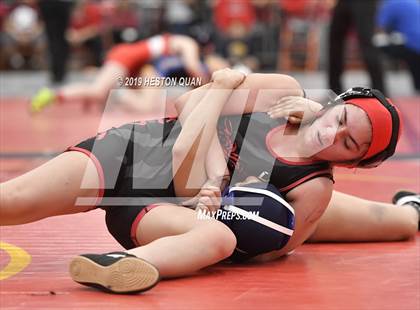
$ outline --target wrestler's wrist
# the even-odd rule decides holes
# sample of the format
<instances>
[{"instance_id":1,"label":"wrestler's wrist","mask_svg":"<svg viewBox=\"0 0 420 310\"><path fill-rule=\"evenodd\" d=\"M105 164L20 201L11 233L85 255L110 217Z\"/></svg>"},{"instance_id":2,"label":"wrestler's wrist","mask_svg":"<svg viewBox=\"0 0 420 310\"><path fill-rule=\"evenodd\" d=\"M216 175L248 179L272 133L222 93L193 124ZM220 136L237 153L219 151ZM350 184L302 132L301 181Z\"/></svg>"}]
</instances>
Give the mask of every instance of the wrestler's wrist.
<instances>
[{"instance_id":1,"label":"wrestler's wrist","mask_svg":"<svg viewBox=\"0 0 420 310\"><path fill-rule=\"evenodd\" d=\"M220 188L221 191L223 191L225 187L229 184L230 180L230 176L229 174L225 174L225 175L218 176L209 178L206 182L205 185L214 186Z\"/></svg>"}]
</instances>

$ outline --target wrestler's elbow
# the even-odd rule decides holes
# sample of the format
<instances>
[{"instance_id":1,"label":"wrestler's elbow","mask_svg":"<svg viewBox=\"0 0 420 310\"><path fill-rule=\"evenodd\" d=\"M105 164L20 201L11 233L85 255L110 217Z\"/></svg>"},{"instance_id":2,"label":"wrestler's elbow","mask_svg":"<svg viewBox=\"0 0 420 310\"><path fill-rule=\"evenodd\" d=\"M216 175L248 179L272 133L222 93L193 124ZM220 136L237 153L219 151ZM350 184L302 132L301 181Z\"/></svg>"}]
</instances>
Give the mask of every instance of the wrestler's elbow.
<instances>
[{"instance_id":1,"label":"wrestler's elbow","mask_svg":"<svg viewBox=\"0 0 420 310\"><path fill-rule=\"evenodd\" d=\"M244 83L248 86L252 86L259 89L282 89L290 91L290 95L294 95L298 96L303 94L302 86L300 84L296 79L289 75L282 74L264 73L252 73L247 76Z\"/></svg>"},{"instance_id":2,"label":"wrestler's elbow","mask_svg":"<svg viewBox=\"0 0 420 310\"><path fill-rule=\"evenodd\" d=\"M277 85L277 88L280 88L286 91L288 96L303 96L304 94L302 87L298 81L293 77L289 75L281 74L277 74L272 78L273 80L269 83L275 88L274 86Z\"/></svg>"},{"instance_id":3,"label":"wrestler's elbow","mask_svg":"<svg viewBox=\"0 0 420 310\"><path fill-rule=\"evenodd\" d=\"M185 160L188 153L188 151L185 146L186 145L182 145L179 143L177 144L175 144L172 150L172 159L174 166L179 165Z\"/></svg>"}]
</instances>

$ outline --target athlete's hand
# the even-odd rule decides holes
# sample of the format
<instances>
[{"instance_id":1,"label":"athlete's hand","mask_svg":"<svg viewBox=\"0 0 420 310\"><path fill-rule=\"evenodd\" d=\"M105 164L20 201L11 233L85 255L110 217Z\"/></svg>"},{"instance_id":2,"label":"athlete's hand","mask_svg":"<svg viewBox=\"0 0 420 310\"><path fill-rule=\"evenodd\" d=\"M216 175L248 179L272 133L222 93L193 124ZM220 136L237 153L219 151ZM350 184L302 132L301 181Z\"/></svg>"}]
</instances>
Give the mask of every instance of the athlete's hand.
<instances>
[{"instance_id":1,"label":"athlete's hand","mask_svg":"<svg viewBox=\"0 0 420 310\"><path fill-rule=\"evenodd\" d=\"M319 103L309 99L297 96L287 96L282 98L270 107L267 113L272 118L280 118L282 117L287 118L288 116L288 121L293 124L297 124L301 123L303 119L307 121L313 120L318 112L324 107Z\"/></svg>"},{"instance_id":2,"label":"athlete's hand","mask_svg":"<svg viewBox=\"0 0 420 310\"><path fill-rule=\"evenodd\" d=\"M211 81L218 87L222 88L233 89L240 85L242 83L246 76L245 74L237 70L233 70L229 68L226 68L215 71L212 75Z\"/></svg>"},{"instance_id":3,"label":"athlete's hand","mask_svg":"<svg viewBox=\"0 0 420 310\"><path fill-rule=\"evenodd\" d=\"M221 206L221 192L219 187L206 183L202 189L200 191L198 195L199 196L198 201L196 205L196 211L200 210L214 212L218 210Z\"/></svg>"},{"instance_id":4,"label":"athlete's hand","mask_svg":"<svg viewBox=\"0 0 420 310\"><path fill-rule=\"evenodd\" d=\"M220 208L221 204L221 192L219 187L212 185L212 183L206 182L203 186L199 193L194 197L188 200L183 202L182 204L188 206L195 206L196 210L210 211L211 212L216 211Z\"/></svg>"}]
</instances>

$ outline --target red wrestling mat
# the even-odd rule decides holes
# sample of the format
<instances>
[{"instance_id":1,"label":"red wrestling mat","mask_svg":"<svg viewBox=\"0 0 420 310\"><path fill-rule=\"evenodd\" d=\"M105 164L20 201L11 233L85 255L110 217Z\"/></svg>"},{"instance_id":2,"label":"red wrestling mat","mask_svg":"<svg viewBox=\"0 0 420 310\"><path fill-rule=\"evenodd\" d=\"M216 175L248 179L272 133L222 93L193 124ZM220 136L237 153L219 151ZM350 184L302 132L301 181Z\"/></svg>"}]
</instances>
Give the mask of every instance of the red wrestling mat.
<instances>
[{"instance_id":1,"label":"red wrestling mat","mask_svg":"<svg viewBox=\"0 0 420 310\"><path fill-rule=\"evenodd\" d=\"M75 255L88 252L105 252L121 248L108 234L101 209L89 213L52 218L26 225L0 228L0 309L93 309L97 308L108 309L253 309L260 308L283 309L395 309L414 310L420 308L420 270L419 265L420 235L413 241L390 243L321 244L306 244L284 259L267 264L233 266L221 264L207 269L192 277L163 281L150 291L140 295L124 296L107 294L73 283L67 272L68 262ZM54 107L32 119L27 113L23 101L3 101L0 105L1 128L0 145L0 182L22 173L44 162L49 152L57 152L96 132L101 119L98 112L85 113L77 106ZM391 161L374 170L354 170L338 169L336 175L336 189L371 199L388 201L397 187L420 191L418 148L419 134L418 114L420 106L406 100L397 102L412 129L404 132L398 154L416 158ZM132 116L120 114L114 117L114 126L122 123Z\"/></svg>"},{"instance_id":2,"label":"red wrestling mat","mask_svg":"<svg viewBox=\"0 0 420 310\"><path fill-rule=\"evenodd\" d=\"M2 309L30 308L115 309L256 309L260 308L283 309L394 309L414 310L419 309L419 279L418 254L420 250L420 237L415 241L391 243L343 244L307 244L285 259L267 264L234 266L220 265L209 268L193 277L163 281L153 289L140 295L124 296L105 294L72 282L67 272L67 265L72 256L79 253L107 251L120 248L107 234L101 210L88 214L51 218L40 222L17 227L2 228L1 237L3 241L25 249L32 258L30 265L20 273L0 282L1 291L0 304ZM2 251L1 266L6 264L9 255Z\"/></svg>"}]
</instances>

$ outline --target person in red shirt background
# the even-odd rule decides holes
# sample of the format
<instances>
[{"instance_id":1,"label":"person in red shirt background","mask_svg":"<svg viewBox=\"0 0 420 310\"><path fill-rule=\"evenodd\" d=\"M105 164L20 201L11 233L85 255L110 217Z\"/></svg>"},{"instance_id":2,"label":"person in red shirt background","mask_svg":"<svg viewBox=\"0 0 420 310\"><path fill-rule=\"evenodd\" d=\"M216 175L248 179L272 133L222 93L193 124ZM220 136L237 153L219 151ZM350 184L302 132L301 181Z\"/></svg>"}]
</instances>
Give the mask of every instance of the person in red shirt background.
<instances>
[{"instance_id":1,"label":"person in red shirt background","mask_svg":"<svg viewBox=\"0 0 420 310\"><path fill-rule=\"evenodd\" d=\"M217 29L216 46L216 53L227 59L234 66L247 68L251 71L256 71L259 67L259 60L254 56L256 53L255 47L257 47L255 32L256 16L255 8L250 0L236 0L232 1L216 0L213 7L214 22Z\"/></svg>"},{"instance_id":2,"label":"person in red shirt background","mask_svg":"<svg viewBox=\"0 0 420 310\"><path fill-rule=\"evenodd\" d=\"M76 5L73 11L70 22L70 26L66 33L66 38L72 48L82 46L86 48L91 52L94 65L98 67L102 65L103 50L101 34L102 26L102 14L100 5L87 0L79 0Z\"/></svg>"},{"instance_id":3,"label":"person in red shirt background","mask_svg":"<svg viewBox=\"0 0 420 310\"><path fill-rule=\"evenodd\" d=\"M115 45L115 44L135 42L141 39L139 31L140 21L139 13L135 3L127 0L119 1L112 0L102 2L101 7L102 8L103 28L106 34L108 40L107 44Z\"/></svg>"}]
</instances>

